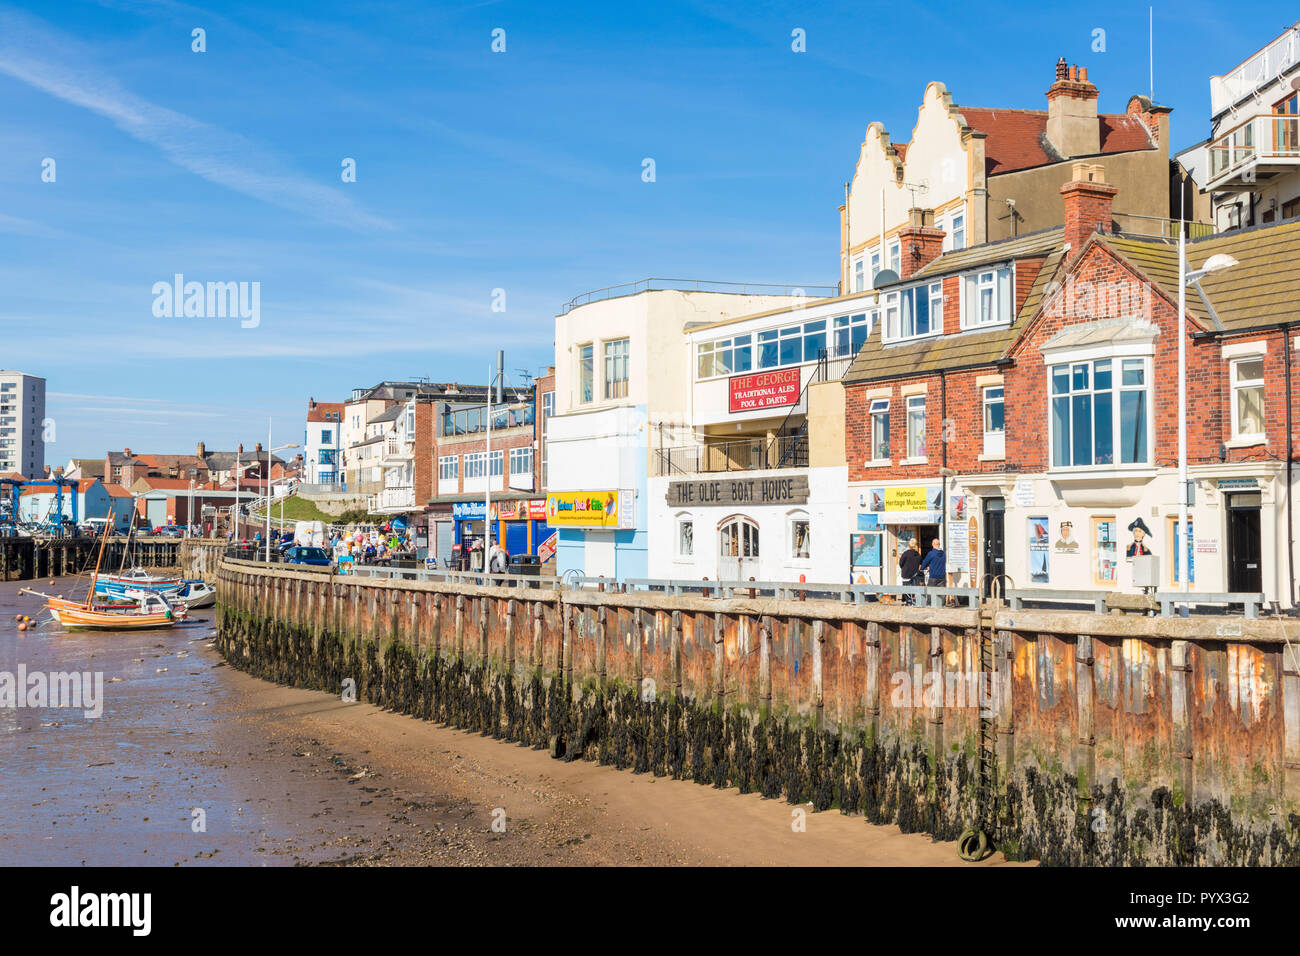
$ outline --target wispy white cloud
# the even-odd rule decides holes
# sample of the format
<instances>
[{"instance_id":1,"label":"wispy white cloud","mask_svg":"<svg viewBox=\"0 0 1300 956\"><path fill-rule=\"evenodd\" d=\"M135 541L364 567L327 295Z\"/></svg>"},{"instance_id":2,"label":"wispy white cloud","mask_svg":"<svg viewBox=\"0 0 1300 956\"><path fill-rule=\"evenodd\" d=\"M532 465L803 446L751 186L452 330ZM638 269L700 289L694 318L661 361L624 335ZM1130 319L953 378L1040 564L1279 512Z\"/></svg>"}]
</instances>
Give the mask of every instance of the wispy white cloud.
<instances>
[{"instance_id":1,"label":"wispy white cloud","mask_svg":"<svg viewBox=\"0 0 1300 956\"><path fill-rule=\"evenodd\" d=\"M245 137L143 99L123 88L109 73L95 67L92 49L24 13L0 8L0 72L59 99L103 116L131 137L153 147L174 164L212 182L267 203L334 224L370 230L391 230L394 225L361 209L338 190L311 181L285 168L281 161Z\"/></svg>"}]
</instances>

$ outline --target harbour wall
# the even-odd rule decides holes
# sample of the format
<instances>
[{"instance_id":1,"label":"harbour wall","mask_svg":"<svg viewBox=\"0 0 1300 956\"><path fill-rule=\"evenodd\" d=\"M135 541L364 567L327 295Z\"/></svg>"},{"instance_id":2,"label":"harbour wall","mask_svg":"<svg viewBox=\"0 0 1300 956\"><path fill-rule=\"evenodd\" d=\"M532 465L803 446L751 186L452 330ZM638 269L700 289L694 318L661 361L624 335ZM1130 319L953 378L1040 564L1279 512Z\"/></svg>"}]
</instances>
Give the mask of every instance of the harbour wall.
<instances>
[{"instance_id":1,"label":"harbour wall","mask_svg":"<svg viewBox=\"0 0 1300 956\"><path fill-rule=\"evenodd\" d=\"M1174 618L997 609L924 609L875 604L542 590L340 577L324 571L220 560L217 645L229 663L267 680L355 697L403 713L550 751L565 760L583 759L847 813L950 841L978 820L1008 856L1062 865L1300 864L1300 678L1286 640L1300 646L1300 626L1265 620ZM981 800L981 730L991 749L989 788Z\"/></svg>"}]
</instances>

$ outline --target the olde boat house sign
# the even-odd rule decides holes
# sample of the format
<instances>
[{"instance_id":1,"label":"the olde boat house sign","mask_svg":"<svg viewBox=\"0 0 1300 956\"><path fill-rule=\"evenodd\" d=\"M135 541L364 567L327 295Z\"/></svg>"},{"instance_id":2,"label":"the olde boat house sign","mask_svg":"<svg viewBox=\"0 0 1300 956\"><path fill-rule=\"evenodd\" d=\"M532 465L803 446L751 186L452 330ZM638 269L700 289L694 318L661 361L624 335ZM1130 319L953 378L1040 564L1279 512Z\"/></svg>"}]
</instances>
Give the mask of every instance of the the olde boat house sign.
<instances>
[{"instance_id":1,"label":"the olde boat house sign","mask_svg":"<svg viewBox=\"0 0 1300 956\"><path fill-rule=\"evenodd\" d=\"M667 503L671 506L750 505L805 504L809 495L809 482L806 476L772 478L730 478L711 480L677 481L669 483L666 495Z\"/></svg>"}]
</instances>

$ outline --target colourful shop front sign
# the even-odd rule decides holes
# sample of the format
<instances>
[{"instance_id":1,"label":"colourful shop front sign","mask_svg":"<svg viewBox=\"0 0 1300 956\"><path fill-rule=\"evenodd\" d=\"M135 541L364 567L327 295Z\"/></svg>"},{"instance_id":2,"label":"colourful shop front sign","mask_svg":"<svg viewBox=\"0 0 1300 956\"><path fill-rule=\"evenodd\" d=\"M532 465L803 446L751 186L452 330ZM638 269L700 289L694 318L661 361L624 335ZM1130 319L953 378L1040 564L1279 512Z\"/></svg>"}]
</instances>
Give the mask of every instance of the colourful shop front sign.
<instances>
[{"instance_id":1,"label":"colourful shop front sign","mask_svg":"<svg viewBox=\"0 0 1300 956\"><path fill-rule=\"evenodd\" d=\"M571 527L629 529L635 527L634 490L602 490L585 492L549 492L546 501L546 523L552 527Z\"/></svg>"}]
</instances>

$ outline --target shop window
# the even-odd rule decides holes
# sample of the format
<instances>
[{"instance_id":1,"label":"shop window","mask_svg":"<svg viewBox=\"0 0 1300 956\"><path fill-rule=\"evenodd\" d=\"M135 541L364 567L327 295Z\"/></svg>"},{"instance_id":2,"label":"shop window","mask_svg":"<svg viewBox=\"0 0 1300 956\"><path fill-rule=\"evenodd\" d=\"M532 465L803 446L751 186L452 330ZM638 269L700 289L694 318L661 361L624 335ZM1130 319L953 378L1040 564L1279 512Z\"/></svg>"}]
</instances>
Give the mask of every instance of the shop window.
<instances>
[{"instance_id":1,"label":"shop window","mask_svg":"<svg viewBox=\"0 0 1300 956\"><path fill-rule=\"evenodd\" d=\"M693 520L689 518L679 518L677 522L677 557L690 557L694 556L693 533Z\"/></svg>"},{"instance_id":2,"label":"shop window","mask_svg":"<svg viewBox=\"0 0 1300 956\"><path fill-rule=\"evenodd\" d=\"M797 513L790 518L790 558L795 559L808 559L810 555L810 521L805 513Z\"/></svg>"},{"instance_id":3,"label":"shop window","mask_svg":"<svg viewBox=\"0 0 1300 956\"><path fill-rule=\"evenodd\" d=\"M1262 355L1235 360L1231 364L1232 410L1232 437L1237 440L1251 440L1264 441L1264 376Z\"/></svg>"},{"instance_id":4,"label":"shop window","mask_svg":"<svg viewBox=\"0 0 1300 956\"><path fill-rule=\"evenodd\" d=\"M1118 560L1117 526L1114 517L1092 518L1093 562L1093 583L1098 586L1113 586L1117 583Z\"/></svg>"}]
</instances>

